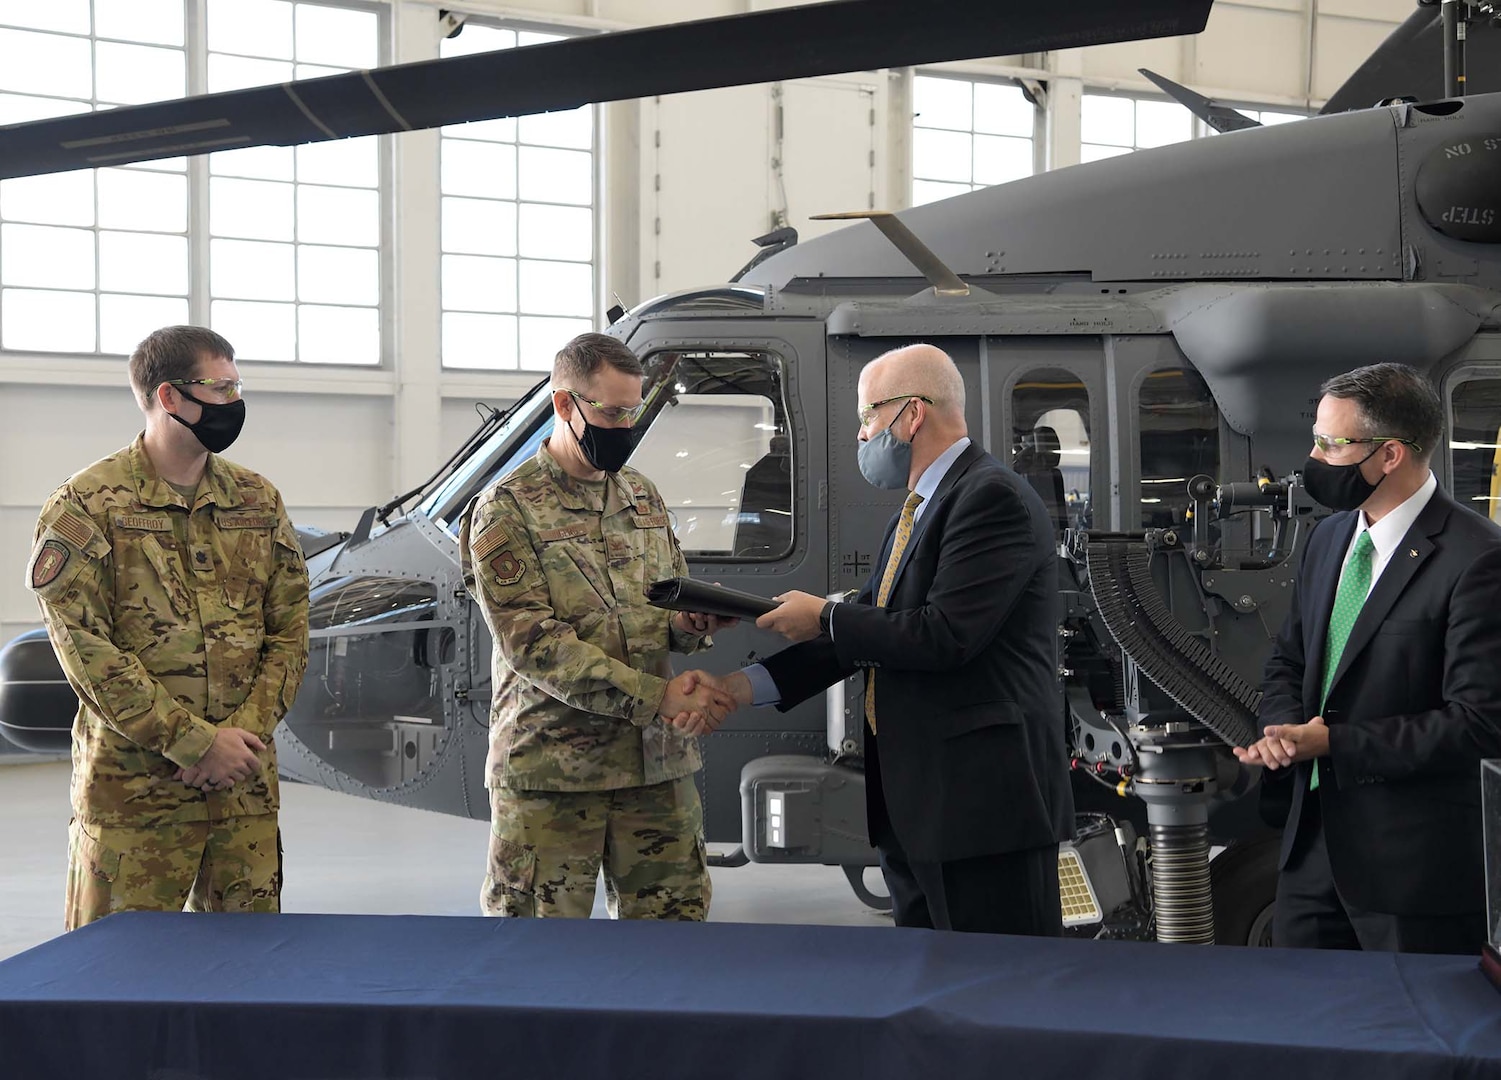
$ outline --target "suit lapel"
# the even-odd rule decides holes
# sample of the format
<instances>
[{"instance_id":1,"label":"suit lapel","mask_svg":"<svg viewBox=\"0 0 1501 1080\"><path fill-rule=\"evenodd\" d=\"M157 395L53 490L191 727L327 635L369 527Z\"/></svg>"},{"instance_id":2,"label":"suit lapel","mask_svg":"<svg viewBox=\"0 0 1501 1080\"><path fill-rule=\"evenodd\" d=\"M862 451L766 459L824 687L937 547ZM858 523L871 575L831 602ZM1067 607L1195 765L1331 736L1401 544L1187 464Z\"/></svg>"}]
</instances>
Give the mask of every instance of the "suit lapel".
<instances>
[{"instance_id":1,"label":"suit lapel","mask_svg":"<svg viewBox=\"0 0 1501 1080\"><path fill-rule=\"evenodd\" d=\"M895 596L896 588L905 569L909 563L920 539L937 516L936 511L946 499L959 479L984 452L972 441L952 464L938 486L931 500L922 509L921 517L916 523L893 577L890 595Z\"/></svg>"},{"instance_id":2,"label":"suit lapel","mask_svg":"<svg viewBox=\"0 0 1501 1080\"><path fill-rule=\"evenodd\" d=\"M1428 503L1400 542L1366 599L1352 628L1330 687L1330 695L1356 657L1370 641L1420 567L1427 561L1436 548L1430 537L1441 531L1451 509L1442 492L1435 491Z\"/></svg>"}]
</instances>

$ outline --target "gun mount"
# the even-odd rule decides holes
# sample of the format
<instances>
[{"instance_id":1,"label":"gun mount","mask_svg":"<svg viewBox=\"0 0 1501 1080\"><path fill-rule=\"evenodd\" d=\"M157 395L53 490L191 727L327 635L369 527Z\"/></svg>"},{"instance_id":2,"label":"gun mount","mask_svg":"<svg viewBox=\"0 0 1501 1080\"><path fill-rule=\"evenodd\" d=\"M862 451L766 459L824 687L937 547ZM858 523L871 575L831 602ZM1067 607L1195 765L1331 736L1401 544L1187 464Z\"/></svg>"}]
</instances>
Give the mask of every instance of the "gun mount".
<instances>
[{"instance_id":1,"label":"gun mount","mask_svg":"<svg viewBox=\"0 0 1501 1080\"><path fill-rule=\"evenodd\" d=\"M1295 476L1278 480L1266 471L1256 482L1219 484L1202 475L1188 482L1191 507L1183 525L1134 533L1070 532L1064 544L1066 615L1061 631L1075 767L1121 796L1134 795L1145 803L1150 836L1149 882L1157 940L1212 943L1216 938L1211 897L1209 812L1215 803L1245 795L1258 777L1234 758L1230 747L1248 745L1258 737L1259 671L1245 668L1259 663L1290 606L1293 579L1313 508Z\"/></svg>"}]
</instances>

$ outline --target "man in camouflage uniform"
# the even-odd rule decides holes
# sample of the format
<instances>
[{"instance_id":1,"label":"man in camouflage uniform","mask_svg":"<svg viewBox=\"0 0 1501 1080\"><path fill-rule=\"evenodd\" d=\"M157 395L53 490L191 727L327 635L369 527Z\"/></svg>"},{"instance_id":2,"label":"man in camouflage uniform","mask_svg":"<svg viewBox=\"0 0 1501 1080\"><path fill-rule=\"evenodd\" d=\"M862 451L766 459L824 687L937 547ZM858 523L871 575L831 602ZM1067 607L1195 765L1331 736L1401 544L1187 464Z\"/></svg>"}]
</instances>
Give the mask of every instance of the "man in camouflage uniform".
<instances>
[{"instance_id":1,"label":"man in camouflage uniform","mask_svg":"<svg viewBox=\"0 0 1501 1080\"><path fill-rule=\"evenodd\" d=\"M706 634L733 621L654 609L644 599L647 584L688 572L661 497L650 480L623 465L636 441L631 428L642 411L642 364L625 345L603 334L584 334L563 347L552 370L555 427L536 455L477 498L460 531L464 575L493 635L494 698L487 785L491 791L492 835L480 907L489 916L588 917L602 865L611 917L703 920L712 892L704 853L702 810L693 775L702 766L695 733L713 729L733 704L728 696L687 676L672 677L668 651L693 652L712 644Z\"/></svg>"},{"instance_id":2,"label":"man in camouflage uniform","mask_svg":"<svg viewBox=\"0 0 1501 1080\"><path fill-rule=\"evenodd\" d=\"M54 650L81 703L73 725L72 820L65 925L69 930L120 910L279 911L281 883L277 772L271 733L295 697L308 658L308 580L300 548L277 490L263 477L217 456L239 432L245 413L232 347L220 335L198 327L168 327L146 337L129 361L130 379L147 426L133 444L74 475L48 499L38 523L26 584L36 593Z\"/></svg>"}]
</instances>

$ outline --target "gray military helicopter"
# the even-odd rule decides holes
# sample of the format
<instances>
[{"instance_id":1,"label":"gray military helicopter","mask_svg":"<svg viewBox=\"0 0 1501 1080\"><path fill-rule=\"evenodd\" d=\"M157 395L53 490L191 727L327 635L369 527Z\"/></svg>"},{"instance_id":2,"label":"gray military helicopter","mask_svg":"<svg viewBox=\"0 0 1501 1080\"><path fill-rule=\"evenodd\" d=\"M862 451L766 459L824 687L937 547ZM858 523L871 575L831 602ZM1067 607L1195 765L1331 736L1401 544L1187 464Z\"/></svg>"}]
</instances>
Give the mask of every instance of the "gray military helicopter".
<instances>
[{"instance_id":1,"label":"gray military helicopter","mask_svg":"<svg viewBox=\"0 0 1501 1080\"><path fill-rule=\"evenodd\" d=\"M1335 99L1413 99L1182 144L1047 174L864 222L801 245L789 230L760 238L761 252L730 281L613 312L610 329L645 360L649 406L632 463L658 481L695 575L765 597L789 589L834 594L863 582L899 500L864 483L855 465L856 381L862 364L887 349L922 339L948 350L966 376L970 433L1029 479L1055 515L1066 613L1057 640L1081 813L1077 839L1062 852L1067 922L1081 935L1256 943L1267 941L1275 866L1275 788L1237 766L1228 748L1252 738L1261 664L1286 609L1295 562L1317 512L1292 475L1305 456L1319 381L1375 358L1409 362L1431 372L1450 408L1449 450L1433 466L1453 494L1489 515L1501 493L1501 92L1460 98L1422 75L1392 79L1414 49L1433 47L1413 72L1436 70L1447 39L1431 27L1459 14L1419 9ZM504 412L487 412L474 436L424 485L366 513L350 534L302 533L312 579L312 654L301 694L277 734L282 769L294 778L377 799L483 819L491 640L458 575L455 534L470 498L534 452L553 422L542 383ZM842 866L861 900L879 906L860 876L873 857L864 830L860 685L856 679L789 713L745 710L705 742L704 794L708 840L739 845L720 862L808 862ZM0 729L22 744L64 746L74 704L44 638L28 634L0 651ZM696 662L724 672L782 647L781 640L743 624ZM9 157L15 129L0 129L0 172L86 165L59 152ZM1500 90L1497 64L1477 64L1471 89ZM1477 23L1470 49L1480 54L1501 38ZM124 109L65 122L111 123ZM867 14L898 17L896 5L868 4ZM1188 97L1207 119L1224 107Z\"/></svg>"}]
</instances>

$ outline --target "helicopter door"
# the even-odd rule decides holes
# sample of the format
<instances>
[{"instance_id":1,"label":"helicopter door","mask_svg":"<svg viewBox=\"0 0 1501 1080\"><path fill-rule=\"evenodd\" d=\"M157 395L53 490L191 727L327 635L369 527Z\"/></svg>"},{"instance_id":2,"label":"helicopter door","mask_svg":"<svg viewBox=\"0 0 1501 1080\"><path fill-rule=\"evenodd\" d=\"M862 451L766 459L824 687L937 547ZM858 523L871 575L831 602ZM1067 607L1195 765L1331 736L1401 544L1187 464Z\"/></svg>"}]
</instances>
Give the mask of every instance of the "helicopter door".
<instances>
[{"instance_id":1,"label":"helicopter door","mask_svg":"<svg viewBox=\"0 0 1501 1080\"><path fill-rule=\"evenodd\" d=\"M683 322L646 322L630 343L647 367L645 431L629 463L658 486L694 577L766 597L795 589L822 595L830 591L827 527L822 505L827 464L823 436L812 427L827 414L822 377L824 355L821 323L795 322L769 327L760 319L753 338L731 320L693 320L694 339L657 337L665 331L683 332ZM715 844L741 840L739 785L743 765L769 751L818 755L826 742L822 700L813 699L784 714L771 709L742 709L716 734L702 741L706 767L700 775L707 839ZM697 667L724 674L786 646L785 639L746 622L716 635L716 648L689 658L674 657L676 671Z\"/></svg>"}]
</instances>

